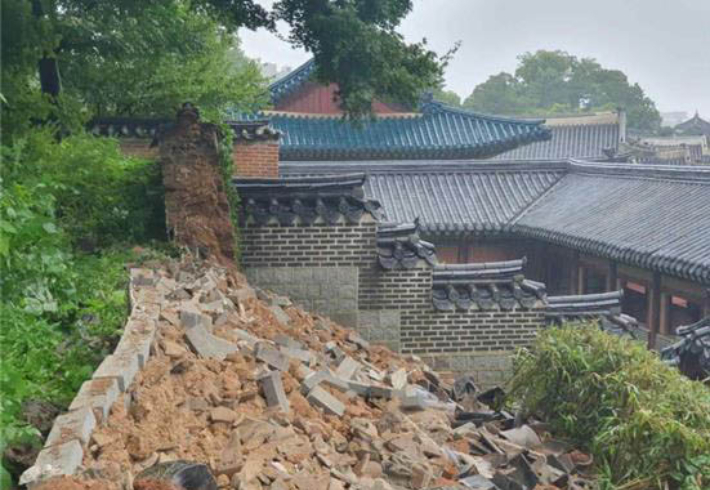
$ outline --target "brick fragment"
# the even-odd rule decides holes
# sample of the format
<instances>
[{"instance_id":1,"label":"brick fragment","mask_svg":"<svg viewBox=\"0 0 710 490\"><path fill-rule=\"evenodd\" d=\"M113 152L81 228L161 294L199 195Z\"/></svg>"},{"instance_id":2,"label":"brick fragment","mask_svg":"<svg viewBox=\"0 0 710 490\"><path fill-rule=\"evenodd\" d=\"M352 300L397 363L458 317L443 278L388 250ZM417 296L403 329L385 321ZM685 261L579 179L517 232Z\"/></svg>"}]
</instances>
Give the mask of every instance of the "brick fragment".
<instances>
[{"instance_id":1,"label":"brick fragment","mask_svg":"<svg viewBox=\"0 0 710 490\"><path fill-rule=\"evenodd\" d=\"M284 390L281 375L278 371L272 371L266 375L259 378L259 382L267 402L267 406L272 407L278 407L281 411L286 412L290 411L290 406Z\"/></svg>"},{"instance_id":2,"label":"brick fragment","mask_svg":"<svg viewBox=\"0 0 710 490\"><path fill-rule=\"evenodd\" d=\"M340 416L344 415L345 409L344 404L334 397L324 389L319 386L315 386L308 394L307 399L313 405L321 408L328 414Z\"/></svg>"},{"instance_id":3,"label":"brick fragment","mask_svg":"<svg viewBox=\"0 0 710 490\"><path fill-rule=\"evenodd\" d=\"M139 370L139 365L138 354L129 350L115 353L106 357L94 373L92 379L115 378L118 382L119 388L123 393L133 380Z\"/></svg>"},{"instance_id":4,"label":"brick fragment","mask_svg":"<svg viewBox=\"0 0 710 490\"><path fill-rule=\"evenodd\" d=\"M83 383L79 391L69 407L69 410L76 410L83 407L90 407L93 411L98 425L107 419L111 407L118 398L121 393L117 379L113 378L106 378L104 379L92 379Z\"/></svg>"},{"instance_id":5,"label":"brick fragment","mask_svg":"<svg viewBox=\"0 0 710 490\"><path fill-rule=\"evenodd\" d=\"M291 320L289 316L279 305L273 305L268 308L274 315L279 323L285 325L289 324Z\"/></svg>"},{"instance_id":6,"label":"brick fragment","mask_svg":"<svg viewBox=\"0 0 710 490\"><path fill-rule=\"evenodd\" d=\"M196 325L187 330L186 335L189 342L198 355L207 358L213 358L221 361L229 354L239 351L239 347L235 344L220 338L212 334L202 325Z\"/></svg>"},{"instance_id":7,"label":"brick fragment","mask_svg":"<svg viewBox=\"0 0 710 490\"><path fill-rule=\"evenodd\" d=\"M81 443L77 440L73 440L68 442L43 449L39 454L34 465L22 474L19 483L23 485L31 486L33 483L37 483L46 478L63 475L71 475L75 473L77 469L81 464L83 459L83 451Z\"/></svg>"},{"instance_id":8,"label":"brick fragment","mask_svg":"<svg viewBox=\"0 0 710 490\"><path fill-rule=\"evenodd\" d=\"M212 318L198 311L193 307L187 306L180 309L180 319L182 326L189 330L197 326L201 326L209 331L212 327Z\"/></svg>"},{"instance_id":9,"label":"brick fragment","mask_svg":"<svg viewBox=\"0 0 710 490\"><path fill-rule=\"evenodd\" d=\"M350 357L347 356L342 359L337 368L335 372L335 376L347 380L353 378L357 371L362 368L361 364Z\"/></svg>"},{"instance_id":10,"label":"brick fragment","mask_svg":"<svg viewBox=\"0 0 710 490\"><path fill-rule=\"evenodd\" d=\"M289 358L278 351L262 342L261 342L256 345L256 358L260 360L275 369L282 371L287 371L289 367Z\"/></svg>"},{"instance_id":11,"label":"brick fragment","mask_svg":"<svg viewBox=\"0 0 710 490\"><path fill-rule=\"evenodd\" d=\"M61 415L55 419L54 424L45 442L45 447L49 447L68 442L72 440L78 440L84 444L88 443L90 439L91 433L96 426L96 420L92 408L87 406Z\"/></svg>"}]
</instances>

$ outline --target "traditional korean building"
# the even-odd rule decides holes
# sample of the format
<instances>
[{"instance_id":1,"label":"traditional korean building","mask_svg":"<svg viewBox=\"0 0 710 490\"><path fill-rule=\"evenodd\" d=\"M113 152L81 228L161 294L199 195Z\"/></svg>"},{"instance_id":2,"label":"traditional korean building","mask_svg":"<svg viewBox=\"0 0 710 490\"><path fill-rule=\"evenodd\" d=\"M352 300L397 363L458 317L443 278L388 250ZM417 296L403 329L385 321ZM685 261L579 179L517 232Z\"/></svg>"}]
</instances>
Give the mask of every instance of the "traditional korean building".
<instances>
[{"instance_id":1,"label":"traditional korean building","mask_svg":"<svg viewBox=\"0 0 710 490\"><path fill-rule=\"evenodd\" d=\"M710 137L710 123L699 116L699 114L696 110L694 117L675 126L674 131L677 135L692 136L703 136Z\"/></svg>"},{"instance_id":2,"label":"traditional korean building","mask_svg":"<svg viewBox=\"0 0 710 490\"><path fill-rule=\"evenodd\" d=\"M337 87L319 85L312 80L313 65L309 62L271 86L273 110L251 115L234 114L233 128L240 144L234 147L235 174L242 178L268 178L365 173L365 197L380 202L385 221L399 224L418 222L420 235L435 245L439 262L452 264L519 260L526 256L525 277L545 283L551 295L600 294L623 290L622 311L639 319L648 329L651 345L659 335L673 335L678 326L691 324L710 314L710 167L610 163L627 148L624 113L543 120L524 120L483 115L426 100L417 109L375 100L373 118L355 124L344 119L333 97ZM127 151L136 152L156 130L157 124L144 121L108 120L94 122L95 133L120 135ZM280 208L276 197L273 208Z\"/></svg>"},{"instance_id":3,"label":"traditional korean building","mask_svg":"<svg viewBox=\"0 0 710 490\"><path fill-rule=\"evenodd\" d=\"M511 260L527 257L526 277L546 284L549 292L556 295L599 293L624 289L623 311L663 334L673 334L676 327L695 322L710 313L710 169L600 163L561 160L518 162L491 161L331 162L284 162L281 167L283 175L335 174L355 171L367 173L366 195L380 202L388 220L403 223L418 220L423 238L437 245L438 260L449 263L462 263Z\"/></svg>"},{"instance_id":4,"label":"traditional korean building","mask_svg":"<svg viewBox=\"0 0 710 490\"><path fill-rule=\"evenodd\" d=\"M388 104L375 102L376 119L357 131L342 121L333 97L336 87L322 87L309 79L313 64L308 64L272 86L274 111L260 115L281 133L281 176L366 172L366 195L380 202L388 221L399 223L418 221L423 238L436 244L440 262L459 263L515 260L527 256L526 277L546 283L550 294L588 294L624 290L623 311L644 322L652 335L674 334L676 327L695 322L710 313L710 171L640 164L630 165L608 162L628 148L624 112L547 119L544 131L539 120L525 122L482 115L445 106L432 100L424 103L419 114ZM498 135L496 144L480 139L485 135ZM506 140L517 147L506 151Z\"/></svg>"}]
</instances>

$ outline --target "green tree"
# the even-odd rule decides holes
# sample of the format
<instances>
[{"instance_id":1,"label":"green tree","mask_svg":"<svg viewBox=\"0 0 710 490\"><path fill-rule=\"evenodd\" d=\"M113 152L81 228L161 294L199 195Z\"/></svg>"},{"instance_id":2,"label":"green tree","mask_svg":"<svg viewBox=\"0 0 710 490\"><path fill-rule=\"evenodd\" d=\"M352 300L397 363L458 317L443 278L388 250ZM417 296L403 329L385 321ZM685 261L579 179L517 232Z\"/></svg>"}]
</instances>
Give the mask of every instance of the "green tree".
<instances>
[{"instance_id":1,"label":"green tree","mask_svg":"<svg viewBox=\"0 0 710 490\"><path fill-rule=\"evenodd\" d=\"M521 85L519 81L513 76L504 72L492 76L484 83L478 85L470 96L465 99L463 103L464 107L487 113L496 114L522 114L529 105L523 97Z\"/></svg>"},{"instance_id":2,"label":"green tree","mask_svg":"<svg viewBox=\"0 0 710 490\"><path fill-rule=\"evenodd\" d=\"M290 28L289 37L291 42L312 52L318 65L317 77L324 82L337 82L340 87L340 104L350 115L359 116L369 113L374 95L414 105L423 89L440 84L444 61L422 43L406 44L395 28L412 7L412 0L352 0L341 2L322 0L280 0L268 12L254 0L173 0L96 2L92 0L3 0L2 37L4 109L12 124L5 125L5 129L26 125L29 119L58 119L65 123L78 114L88 116L98 111L131 113L135 111L162 112L179 97L191 96L208 104L240 101L253 95L251 83L244 93L233 93L237 84L243 88L243 80L229 81L231 73L225 68L221 75L217 70L225 61L224 50L239 28L274 30L277 21L285 21Z\"/></svg>"},{"instance_id":3,"label":"green tree","mask_svg":"<svg viewBox=\"0 0 710 490\"><path fill-rule=\"evenodd\" d=\"M655 132L660 128L660 116L653 102L638 84L631 84L624 72L605 68L592 58L578 58L562 51L539 51L520 56L518 66L512 75L504 72L490 77L486 82L479 84L464 102L464 106L480 111L514 115L541 115L553 113L573 113L598 110L613 110L620 106L627 111L629 127L640 131Z\"/></svg>"},{"instance_id":4,"label":"green tree","mask_svg":"<svg viewBox=\"0 0 710 490\"><path fill-rule=\"evenodd\" d=\"M457 107L461 106L461 99L459 95L455 92L451 90L447 90L443 87L437 89L433 91L433 99L437 101L442 102L447 105Z\"/></svg>"}]
</instances>

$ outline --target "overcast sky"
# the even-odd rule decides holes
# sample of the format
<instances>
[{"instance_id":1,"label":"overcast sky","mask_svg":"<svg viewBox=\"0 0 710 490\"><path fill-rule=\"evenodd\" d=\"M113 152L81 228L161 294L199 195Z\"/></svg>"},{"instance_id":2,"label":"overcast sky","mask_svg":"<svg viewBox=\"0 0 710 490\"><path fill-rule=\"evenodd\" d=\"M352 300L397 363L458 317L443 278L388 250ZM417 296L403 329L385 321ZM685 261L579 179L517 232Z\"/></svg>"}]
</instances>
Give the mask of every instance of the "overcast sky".
<instances>
[{"instance_id":1,"label":"overcast sky","mask_svg":"<svg viewBox=\"0 0 710 490\"><path fill-rule=\"evenodd\" d=\"M594 57L605 67L622 70L654 100L661 111L685 111L692 115L697 108L706 119L710 118L710 0L414 0L414 11L403 21L400 30L408 41L427 39L432 49L443 54L459 40L463 44L446 71L447 87L463 97L468 96L477 84L502 71L514 72L519 54L540 49L560 49L580 57ZM264 30L255 32L243 31L241 35L246 54L263 61L295 67L309 58L307 53L295 49ZM261 1L265 5L271 5L271 1Z\"/></svg>"}]
</instances>

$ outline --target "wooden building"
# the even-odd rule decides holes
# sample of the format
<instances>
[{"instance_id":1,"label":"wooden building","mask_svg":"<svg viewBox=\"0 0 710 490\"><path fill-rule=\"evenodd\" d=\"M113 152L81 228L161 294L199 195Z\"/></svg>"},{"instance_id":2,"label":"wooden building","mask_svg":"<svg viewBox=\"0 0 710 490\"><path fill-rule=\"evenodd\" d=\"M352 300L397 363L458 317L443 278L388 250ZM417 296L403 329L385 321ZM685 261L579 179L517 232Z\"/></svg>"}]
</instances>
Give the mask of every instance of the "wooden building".
<instances>
[{"instance_id":1,"label":"wooden building","mask_svg":"<svg viewBox=\"0 0 710 490\"><path fill-rule=\"evenodd\" d=\"M667 167L570 161L504 162L438 161L350 162L282 162L282 174L341 173L355 171L367 173L366 195L381 202L388 220L395 222L419 221L422 235L437 246L439 260L456 263L510 260L527 257L526 276L545 283L552 295L599 293L624 289L622 312L635 317L649 328L649 334L674 334L677 327L695 322L710 314L710 170L697 167Z\"/></svg>"}]
</instances>

